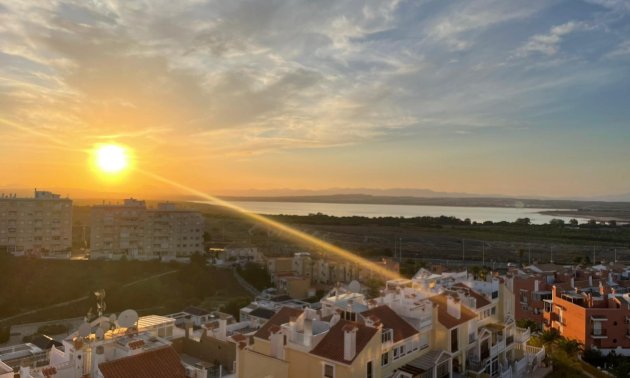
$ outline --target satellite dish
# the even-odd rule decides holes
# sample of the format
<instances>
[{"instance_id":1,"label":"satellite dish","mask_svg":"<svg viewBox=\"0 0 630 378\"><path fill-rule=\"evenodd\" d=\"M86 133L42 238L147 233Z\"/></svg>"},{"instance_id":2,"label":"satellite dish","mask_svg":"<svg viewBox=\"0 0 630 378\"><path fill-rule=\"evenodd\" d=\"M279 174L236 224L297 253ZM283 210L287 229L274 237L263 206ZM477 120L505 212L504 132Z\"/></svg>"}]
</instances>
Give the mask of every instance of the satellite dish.
<instances>
[{"instance_id":1,"label":"satellite dish","mask_svg":"<svg viewBox=\"0 0 630 378\"><path fill-rule=\"evenodd\" d=\"M348 290L351 292L356 293L360 293L361 289L361 286L359 282L355 280L352 280L348 286Z\"/></svg>"},{"instance_id":2,"label":"satellite dish","mask_svg":"<svg viewBox=\"0 0 630 378\"><path fill-rule=\"evenodd\" d=\"M91 333L91 325L88 323L84 323L79 327L78 332L79 336L84 338L90 335Z\"/></svg>"},{"instance_id":3,"label":"satellite dish","mask_svg":"<svg viewBox=\"0 0 630 378\"><path fill-rule=\"evenodd\" d=\"M97 339L103 339L105 332L103 329L104 328L97 328L95 332Z\"/></svg>"},{"instance_id":4,"label":"satellite dish","mask_svg":"<svg viewBox=\"0 0 630 378\"><path fill-rule=\"evenodd\" d=\"M130 328L131 327L135 326L138 320L138 315L136 311L130 309L122 312L120 314L118 318L118 323L120 327Z\"/></svg>"}]
</instances>

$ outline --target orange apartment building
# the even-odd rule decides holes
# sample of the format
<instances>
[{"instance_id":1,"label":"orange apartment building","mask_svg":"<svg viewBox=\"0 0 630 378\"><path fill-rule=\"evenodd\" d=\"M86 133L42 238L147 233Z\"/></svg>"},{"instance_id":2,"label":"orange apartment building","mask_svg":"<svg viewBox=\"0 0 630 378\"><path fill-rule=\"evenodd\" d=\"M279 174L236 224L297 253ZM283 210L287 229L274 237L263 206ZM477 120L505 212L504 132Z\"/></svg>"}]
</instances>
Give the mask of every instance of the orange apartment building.
<instances>
[{"instance_id":1,"label":"orange apartment building","mask_svg":"<svg viewBox=\"0 0 630 378\"><path fill-rule=\"evenodd\" d=\"M571 288L564 288L554 285L552 289L552 298L544 301L544 323L545 329L555 328L564 337L577 340L582 343L586 349L595 347L603 351L621 348L630 350L630 295L626 287L617 284L609 279L608 281L602 280L598 283L599 287Z\"/></svg>"}]
</instances>

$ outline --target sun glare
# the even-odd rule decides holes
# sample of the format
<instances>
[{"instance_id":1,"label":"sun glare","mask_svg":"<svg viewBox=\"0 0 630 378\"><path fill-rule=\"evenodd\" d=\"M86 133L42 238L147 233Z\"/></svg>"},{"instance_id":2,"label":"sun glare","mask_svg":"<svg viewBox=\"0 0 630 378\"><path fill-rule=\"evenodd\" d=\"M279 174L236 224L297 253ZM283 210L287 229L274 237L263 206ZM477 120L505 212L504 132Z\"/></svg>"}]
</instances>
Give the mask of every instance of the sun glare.
<instances>
[{"instance_id":1,"label":"sun glare","mask_svg":"<svg viewBox=\"0 0 630 378\"><path fill-rule=\"evenodd\" d=\"M111 174L120 172L127 168L129 164L126 149L118 145L109 144L109 145L98 146L95 152L96 164L100 170L106 173L111 173Z\"/></svg>"}]
</instances>

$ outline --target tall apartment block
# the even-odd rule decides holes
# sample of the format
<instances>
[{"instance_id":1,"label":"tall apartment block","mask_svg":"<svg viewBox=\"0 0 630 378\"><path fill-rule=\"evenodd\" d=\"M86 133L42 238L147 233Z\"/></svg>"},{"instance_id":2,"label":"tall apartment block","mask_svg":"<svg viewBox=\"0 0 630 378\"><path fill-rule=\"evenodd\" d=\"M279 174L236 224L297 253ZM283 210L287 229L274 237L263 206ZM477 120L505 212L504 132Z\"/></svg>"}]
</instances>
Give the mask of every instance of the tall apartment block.
<instances>
[{"instance_id":1,"label":"tall apartment block","mask_svg":"<svg viewBox=\"0 0 630 378\"><path fill-rule=\"evenodd\" d=\"M165 203L161 204L155 209L148 209L145 202L134 199L125 199L122 205L102 205L93 207L91 213L91 258L111 258L116 259L125 256L132 259L148 259L161 258L165 259L189 256L195 253L203 253L204 249L203 237L204 227L204 219L200 213L191 211L177 209L174 204Z\"/></svg>"},{"instance_id":2,"label":"tall apartment block","mask_svg":"<svg viewBox=\"0 0 630 378\"><path fill-rule=\"evenodd\" d=\"M39 256L43 255L70 254L72 241L72 201L68 198L62 198L57 194L46 191L40 191L34 190L34 198L25 198L14 195L0 195L0 249L4 249L16 255L32 255Z\"/></svg>"}]
</instances>

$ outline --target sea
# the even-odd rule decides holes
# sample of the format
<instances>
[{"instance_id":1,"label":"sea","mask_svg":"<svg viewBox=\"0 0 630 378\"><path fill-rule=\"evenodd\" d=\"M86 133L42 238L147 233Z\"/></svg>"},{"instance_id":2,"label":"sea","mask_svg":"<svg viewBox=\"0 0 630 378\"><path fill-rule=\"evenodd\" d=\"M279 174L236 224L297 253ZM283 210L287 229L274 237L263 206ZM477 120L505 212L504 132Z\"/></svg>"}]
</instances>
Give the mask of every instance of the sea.
<instances>
[{"instance_id":1,"label":"sea","mask_svg":"<svg viewBox=\"0 0 630 378\"><path fill-rule=\"evenodd\" d=\"M553 209L514 207L473 207L451 206L409 205L375 204L314 203L306 202L278 202L256 201L232 201L232 203L251 212L266 215L306 215L320 213L332 216L395 217L404 217L408 218L426 216L434 217L445 216L451 216L462 219L468 218L472 221L481 222L487 221L498 222L503 221L512 222L519 218L530 218L532 224L544 224L555 218L567 221L573 218L577 219L580 223L587 222L586 218L561 216L551 216L540 213L544 211L549 211Z\"/></svg>"}]
</instances>

